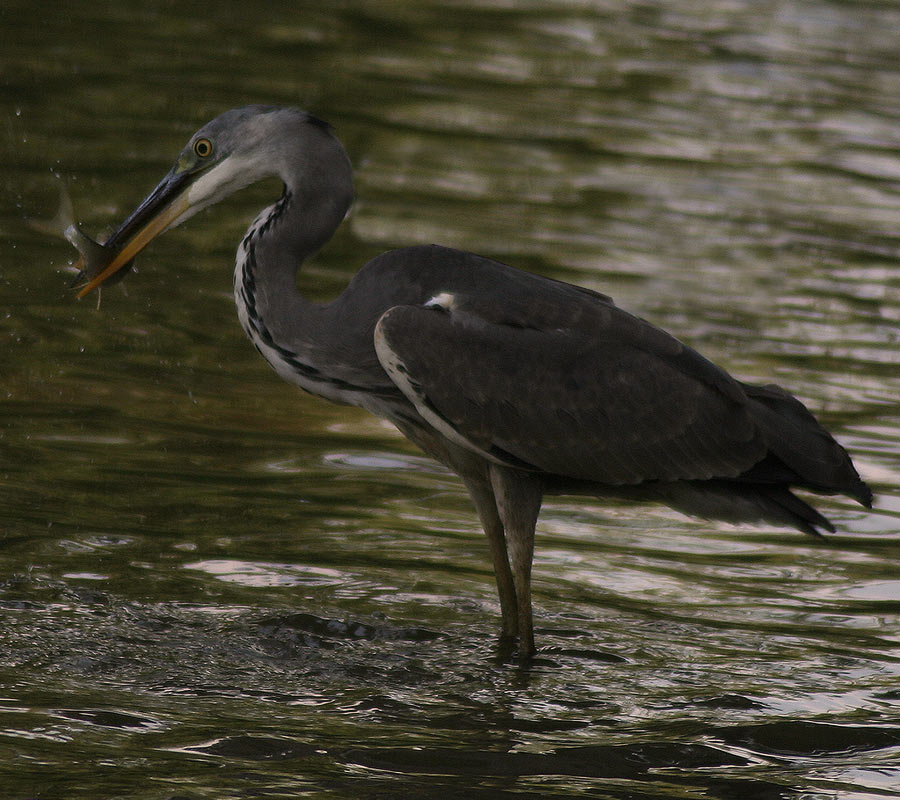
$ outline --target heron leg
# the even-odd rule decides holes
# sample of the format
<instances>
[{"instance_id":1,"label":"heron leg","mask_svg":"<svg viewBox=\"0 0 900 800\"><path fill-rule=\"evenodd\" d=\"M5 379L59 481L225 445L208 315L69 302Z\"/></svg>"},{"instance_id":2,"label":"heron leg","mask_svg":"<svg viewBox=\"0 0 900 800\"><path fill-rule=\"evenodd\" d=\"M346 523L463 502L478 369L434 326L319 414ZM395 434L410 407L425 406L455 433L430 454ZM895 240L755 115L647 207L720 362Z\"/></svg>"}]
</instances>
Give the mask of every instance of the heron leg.
<instances>
[{"instance_id":1,"label":"heron leg","mask_svg":"<svg viewBox=\"0 0 900 800\"><path fill-rule=\"evenodd\" d=\"M463 478L488 539L501 608L502 621L501 638L507 640L515 639L518 633L519 618L515 584L510 566L504 529L498 510L493 490L489 482L470 478Z\"/></svg>"},{"instance_id":2,"label":"heron leg","mask_svg":"<svg viewBox=\"0 0 900 800\"><path fill-rule=\"evenodd\" d=\"M409 424L401 420L394 420L397 427L410 439L435 458L453 469L464 481L488 539L502 613L501 644L508 645L518 637L520 655L526 658L535 653L531 607L530 583L535 527L543 495L543 486L540 479L527 472L489 463L480 456L427 429Z\"/></svg>"},{"instance_id":3,"label":"heron leg","mask_svg":"<svg viewBox=\"0 0 900 800\"><path fill-rule=\"evenodd\" d=\"M543 487L539 478L526 472L491 463L489 469L497 511L502 522L517 604L519 651L521 657L528 658L536 652L533 628L531 592L531 575L534 547L535 528L543 497Z\"/></svg>"}]
</instances>

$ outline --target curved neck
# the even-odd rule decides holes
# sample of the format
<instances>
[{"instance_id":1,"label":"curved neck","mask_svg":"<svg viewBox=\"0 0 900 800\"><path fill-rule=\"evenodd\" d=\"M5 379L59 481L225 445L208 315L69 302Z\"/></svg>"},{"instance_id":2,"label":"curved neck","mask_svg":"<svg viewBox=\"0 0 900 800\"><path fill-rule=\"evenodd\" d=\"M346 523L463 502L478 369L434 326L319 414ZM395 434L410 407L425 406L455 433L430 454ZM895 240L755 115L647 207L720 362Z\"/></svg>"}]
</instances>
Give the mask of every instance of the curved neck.
<instances>
[{"instance_id":1,"label":"curved neck","mask_svg":"<svg viewBox=\"0 0 900 800\"><path fill-rule=\"evenodd\" d=\"M291 119L289 124L298 126L291 134L274 139L264 163L267 173L279 176L285 185L281 198L259 214L246 233L237 251L234 284L235 299L242 326L257 348L282 377L310 391L323 394L320 384L331 380L325 371L332 362L329 356L329 340L322 308L301 296L296 285L297 274L303 262L328 241L346 214L352 199L352 170L345 151L328 129L310 123L304 118Z\"/></svg>"},{"instance_id":2,"label":"curved neck","mask_svg":"<svg viewBox=\"0 0 900 800\"><path fill-rule=\"evenodd\" d=\"M304 117L289 117L291 134L273 138L265 159L259 162L262 168L259 177L274 174L282 179L284 187L280 200L260 213L247 231L238 250L235 277L235 292L239 307L244 304L251 319L255 316L275 335L284 338L303 337L308 330L307 315L314 308L300 296L296 287L296 276L301 264L329 240L345 216L352 200L352 169L345 151L330 130L320 124L312 124Z\"/></svg>"},{"instance_id":3,"label":"curved neck","mask_svg":"<svg viewBox=\"0 0 900 800\"><path fill-rule=\"evenodd\" d=\"M304 260L317 248L318 242L306 241L304 225L290 225L293 198L287 187L279 201L261 212L243 237L237 252L234 277L234 292L240 320L246 333L258 347L265 346L287 348L291 339L306 338L315 331L313 316L318 308L301 296L296 286L296 275Z\"/></svg>"},{"instance_id":4,"label":"curved neck","mask_svg":"<svg viewBox=\"0 0 900 800\"><path fill-rule=\"evenodd\" d=\"M302 263L329 239L347 210L336 203L319 200L314 204L286 185L282 197L277 202L260 213L243 238L237 252L234 280L235 301L242 326L259 351L283 378L317 394L329 394L321 386L329 381L317 365L328 362L324 356L327 343L322 307L304 298L297 289L296 278Z\"/></svg>"}]
</instances>

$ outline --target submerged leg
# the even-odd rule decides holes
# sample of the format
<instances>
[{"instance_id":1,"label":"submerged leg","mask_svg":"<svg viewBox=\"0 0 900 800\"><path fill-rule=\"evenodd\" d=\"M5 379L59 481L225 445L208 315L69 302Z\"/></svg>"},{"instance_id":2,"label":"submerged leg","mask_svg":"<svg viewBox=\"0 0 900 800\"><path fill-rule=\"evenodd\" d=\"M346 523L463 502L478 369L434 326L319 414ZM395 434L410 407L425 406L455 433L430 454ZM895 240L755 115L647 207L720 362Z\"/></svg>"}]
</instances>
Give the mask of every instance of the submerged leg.
<instances>
[{"instance_id":1,"label":"submerged leg","mask_svg":"<svg viewBox=\"0 0 900 800\"><path fill-rule=\"evenodd\" d=\"M507 547L503 525L498 512L497 505L491 485L486 481L463 478L476 509L483 528L488 538L501 608L502 622L502 639L513 640L518 634L518 607L515 586L507 552Z\"/></svg>"},{"instance_id":2,"label":"submerged leg","mask_svg":"<svg viewBox=\"0 0 900 800\"><path fill-rule=\"evenodd\" d=\"M535 652L532 622L530 583L535 527L542 499L543 486L541 481L529 473L489 463L482 457L424 428L396 422L401 431L426 452L455 471L465 483L488 539L501 608L502 620L501 641L508 645L518 637L520 655L527 658Z\"/></svg>"},{"instance_id":3,"label":"submerged leg","mask_svg":"<svg viewBox=\"0 0 900 800\"><path fill-rule=\"evenodd\" d=\"M505 533L506 545L517 602L519 649L520 657L531 657L536 651L534 640L531 595L531 575L534 546L535 527L540 510L543 494L542 482L531 474L510 468L492 464L489 468L496 506Z\"/></svg>"}]
</instances>

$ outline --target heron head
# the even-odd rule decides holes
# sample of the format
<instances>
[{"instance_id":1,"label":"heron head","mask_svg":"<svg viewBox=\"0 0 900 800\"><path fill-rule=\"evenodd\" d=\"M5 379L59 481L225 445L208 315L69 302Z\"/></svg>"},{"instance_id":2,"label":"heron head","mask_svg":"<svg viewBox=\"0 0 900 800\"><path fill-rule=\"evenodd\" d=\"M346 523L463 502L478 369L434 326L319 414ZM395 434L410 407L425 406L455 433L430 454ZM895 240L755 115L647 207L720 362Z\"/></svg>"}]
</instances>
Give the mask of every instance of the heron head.
<instances>
[{"instance_id":1,"label":"heron head","mask_svg":"<svg viewBox=\"0 0 900 800\"><path fill-rule=\"evenodd\" d=\"M234 192L264 178L280 175L284 160L279 158L290 135L284 128L310 127L327 130L326 125L310 115L294 109L266 106L248 106L225 112L199 129L182 149L170 171L106 241L105 245L114 255L110 263L79 291L78 297L82 297L127 265L156 237L205 208L218 202Z\"/></svg>"}]
</instances>

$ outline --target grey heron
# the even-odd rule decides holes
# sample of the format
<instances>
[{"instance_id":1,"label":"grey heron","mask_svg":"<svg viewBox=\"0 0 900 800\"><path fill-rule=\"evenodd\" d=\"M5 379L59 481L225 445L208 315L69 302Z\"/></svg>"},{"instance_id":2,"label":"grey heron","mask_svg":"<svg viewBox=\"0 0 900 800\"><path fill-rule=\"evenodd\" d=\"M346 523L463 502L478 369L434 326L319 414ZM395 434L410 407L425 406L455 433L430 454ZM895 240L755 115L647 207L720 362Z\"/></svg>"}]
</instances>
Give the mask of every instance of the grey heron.
<instances>
[{"instance_id":1,"label":"grey heron","mask_svg":"<svg viewBox=\"0 0 900 800\"><path fill-rule=\"evenodd\" d=\"M284 107L250 106L228 111L202 127L190 139L166 176L107 241L111 262L81 289L82 296L122 269L157 235L249 184L271 176L284 182L281 197L257 216L238 247L233 290L240 322L257 349L282 378L330 401L359 406L390 421L421 449L456 472L465 484L487 536L501 607L503 641L515 643L524 659L534 654L531 582L535 527L545 494L624 497L659 501L690 514L736 522L766 521L813 533L835 530L823 515L791 491L794 487L826 494L845 494L870 508L873 497L845 451L800 401L778 386L744 384L663 330L617 307L611 298L588 289L532 274L475 254L433 245L406 247L381 254L363 266L336 300L320 305L301 297L295 280L301 264L330 238L348 211L353 196L351 162L329 125L303 111Z\"/></svg>"}]
</instances>

